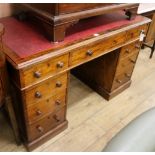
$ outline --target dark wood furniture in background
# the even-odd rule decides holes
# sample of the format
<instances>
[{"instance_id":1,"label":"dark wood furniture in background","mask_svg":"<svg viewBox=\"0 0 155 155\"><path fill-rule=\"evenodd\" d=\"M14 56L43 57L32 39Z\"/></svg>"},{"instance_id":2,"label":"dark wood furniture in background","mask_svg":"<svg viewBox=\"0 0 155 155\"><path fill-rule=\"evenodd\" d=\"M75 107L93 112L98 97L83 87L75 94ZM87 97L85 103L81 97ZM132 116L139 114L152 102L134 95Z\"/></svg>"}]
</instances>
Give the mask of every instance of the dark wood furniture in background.
<instances>
[{"instance_id":1,"label":"dark wood furniture in background","mask_svg":"<svg viewBox=\"0 0 155 155\"><path fill-rule=\"evenodd\" d=\"M10 78L14 91L14 106L16 113L21 136L28 150L32 150L40 144L64 130L67 126L66 114L67 110L67 96L70 70L78 66L73 72L104 97L108 100L121 92L129 86L131 82L131 78L132 74L140 48L139 36L143 32L147 33L147 28L150 21L147 17L137 16L132 20L126 20L126 17L123 12L117 12L81 21L69 29L70 31L63 41L59 43L51 43L37 30L35 26L27 22L21 22L12 17L0 19L0 22L4 24L6 29L6 32L4 36L4 52L6 56Z\"/></svg>"},{"instance_id":2,"label":"dark wood furniture in background","mask_svg":"<svg viewBox=\"0 0 155 155\"><path fill-rule=\"evenodd\" d=\"M27 13L28 18L35 21L36 26L40 26L40 27L48 38L54 42L63 41L66 34L67 28L75 24L80 20L85 18L89 18L95 16L102 15L106 13L115 12L119 10L124 10L129 19L136 16L137 12L138 4L134 3L125 3L127 4L120 3L114 4L116 3L94 3L90 4L86 3L80 3L76 4L72 3L67 4L63 3L37 4L29 3L31 4L18 4L20 9L24 11L24 8ZM21 14L20 18L25 18L26 15Z\"/></svg>"},{"instance_id":3,"label":"dark wood furniture in background","mask_svg":"<svg viewBox=\"0 0 155 155\"><path fill-rule=\"evenodd\" d=\"M148 32L144 41L143 46L144 49L144 46L149 47L151 50L150 58L152 58L153 54L155 50L155 11L151 11L149 12L143 14L143 15L151 19L152 21L149 26Z\"/></svg>"},{"instance_id":4,"label":"dark wood furniture in background","mask_svg":"<svg viewBox=\"0 0 155 155\"><path fill-rule=\"evenodd\" d=\"M15 114L12 103L11 96L10 88L6 66L5 56L3 52L4 48L3 50L2 37L3 34L4 36L4 27L1 23L0 26L0 109L3 105L5 109L6 110L10 120L13 130L17 144L20 144L20 139L18 127Z\"/></svg>"},{"instance_id":5,"label":"dark wood furniture in background","mask_svg":"<svg viewBox=\"0 0 155 155\"><path fill-rule=\"evenodd\" d=\"M4 95L5 97L4 90L4 85L3 87L4 79L3 71L4 69L3 70L5 62L4 53L2 51L2 36L4 33L4 28L2 24L0 24L0 108L4 103L4 97L5 99Z\"/></svg>"}]
</instances>

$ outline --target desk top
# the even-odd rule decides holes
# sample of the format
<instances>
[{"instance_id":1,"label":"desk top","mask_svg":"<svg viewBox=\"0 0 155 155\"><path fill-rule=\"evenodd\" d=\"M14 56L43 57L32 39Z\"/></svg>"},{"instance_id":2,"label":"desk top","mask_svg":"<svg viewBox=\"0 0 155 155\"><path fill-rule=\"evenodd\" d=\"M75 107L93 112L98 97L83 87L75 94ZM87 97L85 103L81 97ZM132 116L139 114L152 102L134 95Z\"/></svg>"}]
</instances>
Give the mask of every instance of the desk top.
<instances>
[{"instance_id":1,"label":"desk top","mask_svg":"<svg viewBox=\"0 0 155 155\"><path fill-rule=\"evenodd\" d=\"M148 19L144 17L140 16L135 16L137 17L133 20L127 20L126 17L123 12L119 12L113 14L111 13L83 20L68 29L66 37L64 41L58 43L54 43L47 40L41 32L33 25L31 23L18 21L18 20L12 17L9 17L0 19L0 23L4 24L5 28L5 33L3 38L3 42L5 47L5 52L7 56L13 63L18 64L32 59L41 56L45 54L54 52L77 43L104 35L113 31L119 30L120 29L138 24L143 24L148 21Z\"/></svg>"}]
</instances>

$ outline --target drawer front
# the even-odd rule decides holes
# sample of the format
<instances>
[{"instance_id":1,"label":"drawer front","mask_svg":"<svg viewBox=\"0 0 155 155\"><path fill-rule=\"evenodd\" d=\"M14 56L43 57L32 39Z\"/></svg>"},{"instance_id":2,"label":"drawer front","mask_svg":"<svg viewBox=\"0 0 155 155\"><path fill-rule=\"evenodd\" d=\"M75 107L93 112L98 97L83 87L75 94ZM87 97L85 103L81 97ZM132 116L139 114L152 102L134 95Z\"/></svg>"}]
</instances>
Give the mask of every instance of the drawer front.
<instances>
[{"instance_id":1,"label":"drawer front","mask_svg":"<svg viewBox=\"0 0 155 155\"><path fill-rule=\"evenodd\" d=\"M126 36L127 41L128 41L138 38L140 35L141 31L144 31L145 35L147 31L147 25L141 25L143 26L139 26L130 30L127 31L127 38Z\"/></svg>"},{"instance_id":2,"label":"drawer front","mask_svg":"<svg viewBox=\"0 0 155 155\"><path fill-rule=\"evenodd\" d=\"M130 70L132 71L133 70L136 63L137 58L139 51L136 52L138 53L134 52L135 53L129 56L124 59L119 59L118 65L116 70L116 74L114 75L118 75L127 71Z\"/></svg>"},{"instance_id":3,"label":"drawer front","mask_svg":"<svg viewBox=\"0 0 155 155\"><path fill-rule=\"evenodd\" d=\"M61 109L66 103L66 93L67 92L64 91L60 92L60 94L54 96L40 102L36 104L34 104L30 106L29 105L26 111L25 111L27 118L27 122L30 124L44 117L50 113L56 112L57 111Z\"/></svg>"},{"instance_id":4,"label":"drawer front","mask_svg":"<svg viewBox=\"0 0 155 155\"><path fill-rule=\"evenodd\" d=\"M66 107L63 108L55 113L53 113L42 119L38 121L32 125L28 125L27 127L28 141L32 141L42 136L49 131L53 129L65 121L66 109Z\"/></svg>"},{"instance_id":5,"label":"drawer front","mask_svg":"<svg viewBox=\"0 0 155 155\"><path fill-rule=\"evenodd\" d=\"M84 62L90 59L92 59L101 54L103 54L107 50L124 43L125 41L125 37L126 33L125 32L121 32L123 33L120 33L116 35L101 41L102 42L99 42L95 44L88 45L86 46L73 51L71 51L70 60L70 65L73 66Z\"/></svg>"},{"instance_id":6,"label":"drawer front","mask_svg":"<svg viewBox=\"0 0 155 155\"><path fill-rule=\"evenodd\" d=\"M125 72L121 74L116 76L114 79L112 87L112 90L115 90L116 89L127 82L131 79L132 73L133 70L129 70L131 69L128 70Z\"/></svg>"},{"instance_id":7,"label":"drawer front","mask_svg":"<svg viewBox=\"0 0 155 155\"><path fill-rule=\"evenodd\" d=\"M47 77L55 74L66 69L68 66L68 54L66 54L55 58L53 58L49 60L35 65L30 68L23 70L22 69L21 75L21 79L22 87L23 87L27 86L31 84Z\"/></svg>"},{"instance_id":8,"label":"drawer front","mask_svg":"<svg viewBox=\"0 0 155 155\"><path fill-rule=\"evenodd\" d=\"M57 77L53 79L53 78L38 84L38 85L31 89L25 90L23 93L23 94L25 101L26 106L28 106L32 104L37 103L48 98L58 94L61 92L62 92L62 90L66 91L67 85L67 80L68 74L66 73L64 73L62 74Z\"/></svg>"},{"instance_id":9,"label":"drawer front","mask_svg":"<svg viewBox=\"0 0 155 155\"><path fill-rule=\"evenodd\" d=\"M123 59L130 56L130 55L137 54L139 52L141 45L142 44L138 41L135 42L130 44L123 47L122 48L120 54L120 58Z\"/></svg>"}]
</instances>

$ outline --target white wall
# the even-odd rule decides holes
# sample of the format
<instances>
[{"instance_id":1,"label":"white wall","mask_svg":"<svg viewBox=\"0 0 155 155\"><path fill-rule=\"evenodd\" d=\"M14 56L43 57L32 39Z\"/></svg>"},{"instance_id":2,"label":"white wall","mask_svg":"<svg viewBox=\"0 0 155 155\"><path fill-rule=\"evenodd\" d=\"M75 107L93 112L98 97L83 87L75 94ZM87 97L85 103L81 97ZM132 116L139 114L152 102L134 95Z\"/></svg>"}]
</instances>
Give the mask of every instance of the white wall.
<instances>
[{"instance_id":1,"label":"white wall","mask_svg":"<svg viewBox=\"0 0 155 155\"><path fill-rule=\"evenodd\" d=\"M140 3L138 10L138 14L139 14L151 11L155 10L155 3Z\"/></svg>"}]
</instances>

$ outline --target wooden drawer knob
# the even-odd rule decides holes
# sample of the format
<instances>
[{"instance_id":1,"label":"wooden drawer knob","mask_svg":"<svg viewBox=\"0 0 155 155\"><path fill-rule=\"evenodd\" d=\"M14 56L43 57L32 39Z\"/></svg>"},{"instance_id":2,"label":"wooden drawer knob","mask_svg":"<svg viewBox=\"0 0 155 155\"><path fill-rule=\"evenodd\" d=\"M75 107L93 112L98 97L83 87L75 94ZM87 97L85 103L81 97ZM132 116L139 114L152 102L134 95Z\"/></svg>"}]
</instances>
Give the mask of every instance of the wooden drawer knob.
<instances>
[{"instance_id":1,"label":"wooden drawer knob","mask_svg":"<svg viewBox=\"0 0 155 155\"><path fill-rule=\"evenodd\" d=\"M136 61L131 59L129 59L130 62L134 64L136 63Z\"/></svg>"},{"instance_id":2,"label":"wooden drawer knob","mask_svg":"<svg viewBox=\"0 0 155 155\"><path fill-rule=\"evenodd\" d=\"M131 50L127 49L124 51L128 54L131 52L129 51Z\"/></svg>"},{"instance_id":3,"label":"wooden drawer knob","mask_svg":"<svg viewBox=\"0 0 155 155\"><path fill-rule=\"evenodd\" d=\"M89 50L86 52L86 55L91 56L93 55L93 51Z\"/></svg>"},{"instance_id":4,"label":"wooden drawer knob","mask_svg":"<svg viewBox=\"0 0 155 155\"><path fill-rule=\"evenodd\" d=\"M36 78L40 78L41 77L41 73L39 71L35 71L37 72L34 72L34 77Z\"/></svg>"},{"instance_id":5,"label":"wooden drawer knob","mask_svg":"<svg viewBox=\"0 0 155 155\"><path fill-rule=\"evenodd\" d=\"M113 43L116 44L117 44L117 40L113 40Z\"/></svg>"},{"instance_id":6,"label":"wooden drawer knob","mask_svg":"<svg viewBox=\"0 0 155 155\"><path fill-rule=\"evenodd\" d=\"M129 36L134 37L134 33L133 32L129 34L131 35Z\"/></svg>"},{"instance_id":7,"label":"wooden drawer knob","mask_svg":"<svg viewBox=\"0 0 155 155\"><path fill-rule=\"evenodd\" d=\"M55 103L57 105L61 105L61 101L60 100L56 100Z\"/></svg>"},{"instance_id":8,"label":"wooden drawer knob","mask_svg":"<svg viewBox=\"0 0 155 155\"><path fill-rule=\"evenodd\" d=\"M37 110L36 113L38 116L42 114L43 113L39 110Z\"/></svg>"},{"instance_id":9,"label":"wooden drawer knob","mask_svg":"<svg viewBox=\"0 0 155 155\"><path fill-rule=\"evenodd\" d=\"M131 76L130 74L126 73L125 72L125 76L128 78L132 77Z\"/></svg>"},{"instance_id":10,"label":"wooden drawer knob","mask_svg":"<svg viewBox=\"0 0 155 155\"><path fill-rule=\"evenodd\" d=\"M58 122L61 120L59 118L56 114L52 117Z\"/></svg>"},{"instance_id":11,"label":"wooden drawer knob","mask_svg":"<svg viewBox=\"0 0 155 155\"><path fill-rule=\"evenodd\" d=\"M118 79L115 81L118 82L120 85L122 82L122 81Z\"/></svg>"},{"instance_id":12,"label":"wooden drawer knob","mask_svg":"<svg viewBox=\"0 0 155 155\"><path fill-rule=\"evenodd\" d=\"M61 87L62 85L63 84L59 81L56 82L56 87Z\"/></svg>"},{"instance_id":13,"label":"wooden drawer knob","mask_svg":"<svg viewBox=\"0 0 155 155\"><path fill-rule=\"evenodd\" d=\"M63 68L64 64L63 62L58 62L57 64L57 68Z\"/></svg>"},{"instance_id":14,"label":"wooden drawer knob","mask_svg":"<svg viewBox=\"0 0 155 155\"><path fill-rule=\"evenodd\" d=\"M44 128L40 126L37 126L37 129L41 134L44 130Z\"/></svg>"},{"instance_id":15,"label":"wooden drawer knob","mask_svg":"<svg viewBox=\"0 0 155 155\"><path fill-rule=\"evenodd\" d=\"M36 99L37 98L41 98L42 97L41 93L37 91L35 94Z\"/></svg>"}]
</instances>

